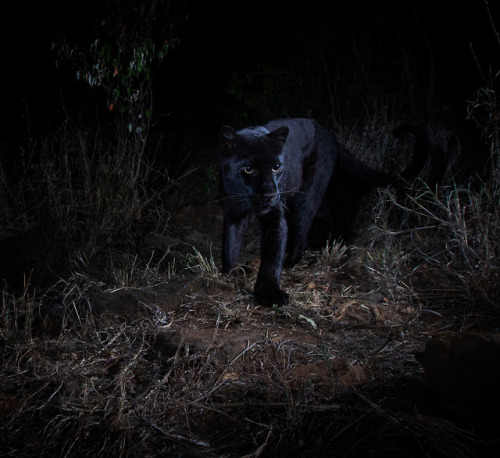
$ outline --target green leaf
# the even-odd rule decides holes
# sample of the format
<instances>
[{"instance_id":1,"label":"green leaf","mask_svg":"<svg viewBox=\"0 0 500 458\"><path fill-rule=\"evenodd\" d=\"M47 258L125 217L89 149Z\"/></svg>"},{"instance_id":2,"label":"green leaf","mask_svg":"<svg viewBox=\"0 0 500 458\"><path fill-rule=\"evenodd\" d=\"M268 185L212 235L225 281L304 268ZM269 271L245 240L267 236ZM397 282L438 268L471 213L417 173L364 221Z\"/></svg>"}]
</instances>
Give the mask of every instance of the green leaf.
<instances>
[{"instance_id":1,"label":"green leaf","mask_svg":"<svg viewBox=\"0 0 500 458\"><path fill-rule=\"evenodd\" d=\"M298 317L300 319L302 319L306 321L315 329L317 328L317 324L310 318L302 314L299 314Z\"/></svg>"}]
</instances>

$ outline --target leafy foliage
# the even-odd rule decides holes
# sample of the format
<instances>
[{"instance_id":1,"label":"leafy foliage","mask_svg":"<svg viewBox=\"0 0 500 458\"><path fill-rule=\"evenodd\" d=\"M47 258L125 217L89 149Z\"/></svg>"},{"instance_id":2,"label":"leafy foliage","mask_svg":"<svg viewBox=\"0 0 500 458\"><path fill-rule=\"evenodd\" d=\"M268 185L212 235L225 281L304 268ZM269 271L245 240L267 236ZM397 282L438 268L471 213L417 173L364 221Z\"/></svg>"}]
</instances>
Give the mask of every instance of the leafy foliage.
<instances>
[{"instance_id":1,"label":"leafy foliage","mask_svg":"<svg viewBox=\"0 0 500 458\"><path fill-rule=\"evenodd\" d=\"M105 94L107 109L125 115L127 130L133 137L141 159L150 127L153 103L152 78L171 48L179 46L179 39L175 34L175 28L179 20L181 3L165 0L149 0L138 3L130 1L120 2L116 0L102 4L102 19L94 28L95 35L90 44L80 46L69 43L64 37L61 42L52 44L57 51L56 66L67 63L75 70L77 80L86 82L91 88L98 88Z\"/></svg>"}]
</instances>

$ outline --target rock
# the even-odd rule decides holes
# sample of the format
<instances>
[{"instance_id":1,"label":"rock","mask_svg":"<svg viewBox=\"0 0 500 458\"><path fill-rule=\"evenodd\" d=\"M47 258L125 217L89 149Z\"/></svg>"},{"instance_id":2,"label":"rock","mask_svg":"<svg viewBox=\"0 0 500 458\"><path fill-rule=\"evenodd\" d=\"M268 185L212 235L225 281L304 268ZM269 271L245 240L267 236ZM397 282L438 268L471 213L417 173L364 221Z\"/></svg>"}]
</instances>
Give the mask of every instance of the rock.
<instances>
[{"instance_id":1,"label":"rock","mask_svg":"<svg viewBox=\"0 0 500 458\"><path fill-rule=\"evenodd\" d=\"M500 396L499 382L500 378L500 337L495 335L488 336L470 333L462 335L453 334L436 337L427 343L422 354L417 355L417 359L422 363L427 377L431 385L443 393L447 400L477 424L489 428L499 426Z\"/></svg>"}]
</instances>

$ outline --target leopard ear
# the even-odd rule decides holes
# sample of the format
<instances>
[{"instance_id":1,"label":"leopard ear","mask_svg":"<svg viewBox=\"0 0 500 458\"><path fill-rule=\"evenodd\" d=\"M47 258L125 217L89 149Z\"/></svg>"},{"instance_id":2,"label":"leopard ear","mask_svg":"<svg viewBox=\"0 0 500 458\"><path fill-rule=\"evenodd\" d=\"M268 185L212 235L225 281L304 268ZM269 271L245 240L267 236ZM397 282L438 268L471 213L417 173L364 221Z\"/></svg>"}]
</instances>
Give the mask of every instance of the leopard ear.
<instances>
[{"instance_id":1,"label":"leopard ear","mask_svg":"<svg viewBox=\"0 0 500 458\"><path fill-rule=\"evenodd\" d=\"M289 134L289 129L287 126L283 126L268 134L268 138L272 139L272 140L277 142L282 147L285 145L287 138Z\"/></svg>"},{"instance_id":2,"label":"leopard ear","mask_svg":"<svg viewBox=\"0 0 500 458\"><path fill-rule=\"evenodd\" d=\"M238 136L236 132L232 127L228 126L225 126L220 129L219 136L219 140L220 144L223 149L230 149L233 147L237 137Z\"/></svg>"}]
</instances>

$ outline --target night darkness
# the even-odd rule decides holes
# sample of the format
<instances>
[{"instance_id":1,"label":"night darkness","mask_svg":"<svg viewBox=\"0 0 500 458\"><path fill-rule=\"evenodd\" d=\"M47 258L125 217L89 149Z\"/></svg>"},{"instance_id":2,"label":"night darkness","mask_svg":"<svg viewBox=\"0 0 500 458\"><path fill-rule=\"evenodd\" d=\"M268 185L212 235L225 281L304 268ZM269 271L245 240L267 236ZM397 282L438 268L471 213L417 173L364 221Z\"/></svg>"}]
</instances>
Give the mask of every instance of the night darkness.
<instances>
[{"instance_id":1,"label":"night darkness","mask_svg":"<svg viewBox=\"0 0 500 458\"><path fill-rule=\"evenodd\" d=\"M410 83L401 68L405 55L412 60L413 79L418 86L414 110L408 117L430 118L433 112L437 120L460 123L465 113L465 103L483 83L471 50L472 46L484 71L493 68L499 52L484 3L480 0L469 0L464 2L428 1L395 2L331 1L256 2L250 7L240 7L230 2L185 2L176 29L181 44L170 53L155 77L156 114L159 118L166 114L177 126L181 125L192 135L206 139L215 137L221 123L244 122L238 115L238 101L228 95L228 86L232 75L244 76L266 66L295 73L306 93L310 75L327 66L329 77L349 78L341 70L358 71L363 68L368 78L390 75L403 86ZM23 131L19 121L28 109L34 119L44 119L53 129L60 120L62 101L70 111L84 110L89 102L89 91L75 80L69 69L56 71L51 43L63 36L75 43L89 43L92 38L92 27L99 15L98 2L65 2L48 6L34 5L28 14L18 10L8 18L14 23L14 33L3 29L4 72L9 88L5 93L8 119ZM321 115L321 101L313 101L302 108L296 103L290 116ZM430 72L434 72L432 101L425 108ZM257 81L249 96L259 90ZM8 139L13 135L4 123ZM336 104L344 103L340 94ZM288 95L297 95L294 87ZM367 86L378 82L365 81ZM253 123L267 120L252 119Z\"/></svg>"}]
</instances>

